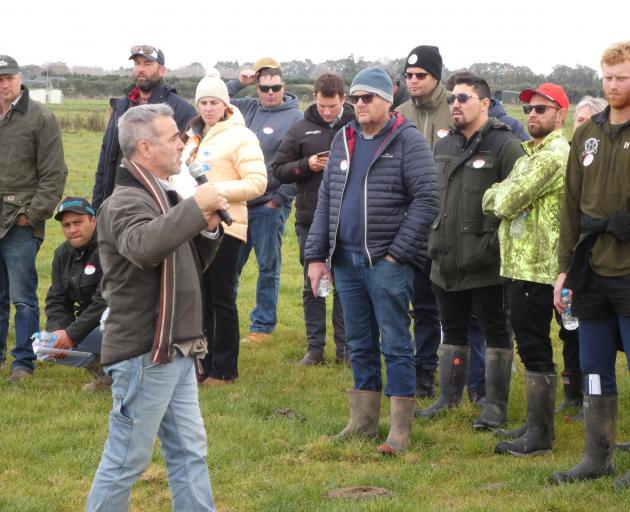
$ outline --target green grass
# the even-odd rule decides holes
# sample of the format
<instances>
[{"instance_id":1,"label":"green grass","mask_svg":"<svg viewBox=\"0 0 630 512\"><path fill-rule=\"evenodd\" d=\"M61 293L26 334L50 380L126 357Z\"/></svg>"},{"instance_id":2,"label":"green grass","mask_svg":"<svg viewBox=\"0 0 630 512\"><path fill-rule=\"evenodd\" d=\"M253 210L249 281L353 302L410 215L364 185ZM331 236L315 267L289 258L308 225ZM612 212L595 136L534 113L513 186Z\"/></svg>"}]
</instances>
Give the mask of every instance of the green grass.
<instances>
[{"instance_id":1,"label":"green grass","mask_svg":"<svg viewBox=\"0 0 630 512\"><path fill-rule=\"evenodd\" d=\"M277 511L381 511L394 512L446 510L471 511L626 511L630 506L630 494L611 491L612 478L560 487L547 483L551 471L569 468L579 460L582 444L582 425L557 422L557 440L551 455L526 460L492 454L496 440L489 433L475 433L470 426L478 411L468 404L434 421L415 420L411 451L398 458L381 458L376 452L376 442L333 443L323 437L341 431L347 420L345 389L352 385L351 371L335 364L305 369L295 366L305 349L301 302L302 271L299 262L292 218L285 234L278 327L268 345L242 348L238 383L219 389L201 389L200 400L209 440L209 463L216 501L222 512ZM106 394L87 396L79 388L90 380L86 372L39 363L34 380L14 387L4 383L9 368L2 370L0 387L0 512L70 512L82 510L105 442L111 398ZM70 170L66 193L89 195L101 139L101 133L78 132L65 134L66 159ZM150 468L132 491L133 511L170 511L170 498L164 465L157 445ZM63 240L57 223L50 220L46 239L38 256L40 304L50 280L50 262L54 248ZM392 496L359 503L325 497L333 489L361 485L384 487L392 491ZM253 259L242 276L239 300L242 333L247 331L247 317L253 306L256 267ZM620 389L619 438L630 438L630 384L620 356ZM509 416L515 424L524 417L523 372L520 362L512 384ZM618 474L630 470L630 453L615 453ZM302 421L272 414L279 408L290 408L304 417ZM381 438L387 435L389 407L385 399L380 427ZM81 103L68 102L62 109L82 109ZM328 340L328 359L333 360L332 340ZM560 348L556 339L556 357L561 365Z\"/></svg>"}]
</instances>

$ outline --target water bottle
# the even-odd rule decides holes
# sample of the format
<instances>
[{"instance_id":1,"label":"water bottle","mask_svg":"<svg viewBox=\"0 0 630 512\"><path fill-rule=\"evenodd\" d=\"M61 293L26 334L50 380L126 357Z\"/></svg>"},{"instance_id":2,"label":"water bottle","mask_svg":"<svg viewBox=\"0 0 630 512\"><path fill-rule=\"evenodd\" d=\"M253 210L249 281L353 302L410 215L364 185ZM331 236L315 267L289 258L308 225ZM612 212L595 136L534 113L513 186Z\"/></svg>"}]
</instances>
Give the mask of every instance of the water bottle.
<instances>
[{"instance_id":1,"label":"water bottle","mask_svg":"<svg viewBox=\"0 0 630 512\"><path fill-rule=\"evenodd\" d=\"M571 314L571 302L569 289L563 288L561 292L561 301L564 306L564 310L562 314L562 321L565 329L570 330L574 330L578 328L579 324L578 319Z\"/></svg>"},{"instance_id":2,"label":"water bottle","mask_svg":"<svg viewBox=\"0 0 630 512\"><path fill-rule=\"evenodd\" d=\"M529 210L526 209L522 211L511 221L509 233L511 238L518 239L522 239L525 234L527 222L529 215Z\"/></svg>"},{"instance_id":3,"label":"water bottle","mask_svg":"<svg viewBox=\"0 0 630 512\"><path fill-rule=\"evenodd\" d=\"M326 297L330 295L334 292L333 284L327 276L328 275L322 275L319 282L317 292L317 297Z\"/></svg>"},{"instance_id":4,"label":"water bottle","mask_svg":"<svg viewBox=\"0 0 630 512\"><path fill-rule=\"evenodd\" d=\"M49 348L52 347L57 338L56 334L44 330L34 333L31 337L32 341L33 350L39 360L45 361L50 359L49 355L39 353L39 347L45 347Z\"/></svg>"}]
</instances>

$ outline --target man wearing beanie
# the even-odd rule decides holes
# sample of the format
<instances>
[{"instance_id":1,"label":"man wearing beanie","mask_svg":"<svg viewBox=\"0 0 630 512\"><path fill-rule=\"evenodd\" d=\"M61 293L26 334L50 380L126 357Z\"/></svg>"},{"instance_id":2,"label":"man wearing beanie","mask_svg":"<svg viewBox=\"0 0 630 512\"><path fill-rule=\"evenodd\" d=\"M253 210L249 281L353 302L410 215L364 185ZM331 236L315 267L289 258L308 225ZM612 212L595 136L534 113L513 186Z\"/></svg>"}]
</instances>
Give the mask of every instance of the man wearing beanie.
<instances>
[{"instance_id":1,"label":"man wearing beanie","mask_svg":"<svg viewBox=\"0 0 630 512\"><path fill-rule=\"evenodd\" d=\"M255 253L259 271L256 292L256 305L250 316L249 333L240 341L259 344L269 340L277 322L277 310L281 268L281 251L285 222L289 215L292 201L296 193L295 184L282 184L273 176L272 164L284 135L294 124L303 118L296 95L287 94L280 65L274 58L264 57L254 63L253 68L241 72L238 80L228 81L227 88L232 97L247 85L256 84L257 97L232 99L232 103L242 112L246 126L256 134L263 152L267 171L267 186L264 194L248 202L248 228L246 245L242 248L239 263L239 274L246 263L253 248Z\"/></svg>"},{"instance_id":2,"label":"man wearing beanie","mask_svg":"<svg viewBox=\"0 0 630 512\"><path fill-rule=\"evenodd\" d=\"M391 427L386 441L378 449L384 454L404 451L408 447L415 408L415 369L409 323L408 305L411 297L414 267L424 267L428 232L438 210L435 162L429 145L413 124L398 113L390 113L389 108L393 99L391 78L387 72L371 66L358 73L351 84L349 99L354 106L356 119L335 135L319 192L318 203L305 248L305 262L309 264L308 274L314 294L322 276L333 277L341 300L355 388L348 391L350 422L335 438L343 439L353 435L377 437L382 392L381 353L385 360L388 381L383 392L391 399Z\"/></svg>"},{"instance_id":3,"label":"man wearing beanie","mask_svg":"<svg viewBox=\"0 0 630 512\"><path fill-rule=\"evenodd\" d=\"M122 159L122 154L118 141L118 131L117 124L120 117L131 107L148 103L166 103L174 110L174 118L180 133L184 132L189 122L196 114L194 107L178 95L174 88L164 83L163 79L166 73L164 53L159 49L150 45L139 45L131 47L129 60L133 60L133 84L125 90L126 96L122 98L110 98L110 104L112 111L106 131L104 135L96 172L92 198L92 205L96 211L105 199L111 195L116 183L117 170Z\"/></svg>"},{"instance_id":4,"label":"man wearing beanie","mask_svg":"<svg viewBox=\"0 0 630 512\"><path fill-rule=\"evenodd\" d=\"M440 82L442 70L442 59L437 46L420 45L412 50L405 61L405 80L411 98L396 109L415 124L433 149L439 139L447 134L451 119L450 112L446 101L447 91ZM438 365L437 352L441 337L437 304L432 292L429 278L431 263L429 259L425 268L417 269L414 276L414 290L412 300L414 327L417 397L422 398L432 398L434 394L435 371Z\"/></svg>"}]
</instances>

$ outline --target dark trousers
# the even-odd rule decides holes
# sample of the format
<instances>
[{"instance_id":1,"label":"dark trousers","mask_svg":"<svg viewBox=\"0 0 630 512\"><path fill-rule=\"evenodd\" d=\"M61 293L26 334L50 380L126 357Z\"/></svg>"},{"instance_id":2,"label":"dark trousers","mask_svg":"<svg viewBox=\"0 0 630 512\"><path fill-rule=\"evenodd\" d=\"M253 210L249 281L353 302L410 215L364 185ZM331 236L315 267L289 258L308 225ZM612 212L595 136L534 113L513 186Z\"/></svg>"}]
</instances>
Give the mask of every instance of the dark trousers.
<instances>
[{"instance_id":1,"label":"dark trousers","mask_svg":"<svg viewBox=\"0 0 630 512\"><path fill-rule=\"evenodd\" d=\"M510 309L510 319L516 338L517 350L526 369L532 372L555 372L550 334L550 330L554 307L553 302L553 287L549 285L519 280L513 280L506 283L507 296Z\"/></svg>"},{"instance_id":2,"label":"dark trousers","mask_svg":"<svg viewBox=\"0 0 630 512\"><path fill-rule=\"evenodd\" d=\"M431 261L427 260L425 269L415 269L412 300L414 327L415 357L416 371L428 370L433 372L438 366L438 358L437 353L441 338L441 332L438 306L432 291L430 279Z\"/></svg>"},{"instance_id":3,"label":"dark trousers","mask_svg":"<svg viewBox=\"0 0 630 512\"><path fill-rule=\"evenodd\" d=\"M473 311L477 317L479 327L486 340L487 347L500 348L512 348L513 344L511 334L508 328L503 300L503 286L499 285L449 292L434 284L432 288L439 307L442 326L444 333L444 343L465 346L469 346L468 334Z\"/></svg>"},{"instance_id":4,"label":"dark trousers","mask_svg":"<svg viewBox=\"0 0 630 512\"><path fill-rule=\"evenodd\" d=\"M308 268L304 266L304 250L310 227L302 224L296 224L295 228L300 252L300 262L304 268L303 305L307 344L307 351L316 354L324 354L326 334L326 298L314 296L308 276ZM340 299L336 291L333 296L332 321L337 358L343 358L346 350L346 341L344 329L343 312Z\"/></svg>"},{"instance_id":5,"label":"dark trousers","mask_svg":"<svg viewBox=\"0 0 630 512\"><path fill-rule=\"evenodd\" d=\"M568 330L563 327L562 320L560 315L554 308L554 315L559 326L559 337L563 343L562 349L563 361L564 364L563 371L569 373L581 373L581 369L579 357L579 329L573 330Z\"/></svg>"},{"instance_id":6,"label":"dark trousers","mask_svg":"<svg viewBox=\"0 0 630 512\"><path fill-rule=\"evenodd\" d=\"M204 375L223 380L235 379L238 375L239 335L239 322L236 297L238 274L237 268L242 241L226 234L223 239L214 259L208 269L204 272L203 277L205 288L204 313L204 328L208 341L208 353L203 360Z\"/></svg>"}]
</instances>

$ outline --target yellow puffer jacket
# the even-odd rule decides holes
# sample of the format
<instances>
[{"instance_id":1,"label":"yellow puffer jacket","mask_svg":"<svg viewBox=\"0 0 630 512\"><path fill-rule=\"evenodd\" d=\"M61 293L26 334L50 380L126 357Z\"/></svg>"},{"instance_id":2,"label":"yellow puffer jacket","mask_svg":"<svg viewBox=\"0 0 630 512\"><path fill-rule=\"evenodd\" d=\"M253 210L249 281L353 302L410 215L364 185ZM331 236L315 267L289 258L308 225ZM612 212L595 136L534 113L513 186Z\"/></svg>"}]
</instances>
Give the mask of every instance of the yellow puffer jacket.
<instances>
[{"instance_id":1,"label":"yellow puffer jacket","mask_svg":"<svg viewBox=\"0 0 630 512\"><path fill-rule=\"evenodd\" d=\"M185 144L182 160L190 165L194 162L209 164L208 181L214 184L230 204L228 211L233 220L232 226L223 225L225 233L244 242L247 240L247 201L254 199L264 193L267 185L267 172L262 151L256 135L246 127L242 114L235 106L229 105L227 112L227 118L211 127L204 137L202 134L204 123L200 116L193 119L184 138Z\"/></svg>"}]
</instances>

